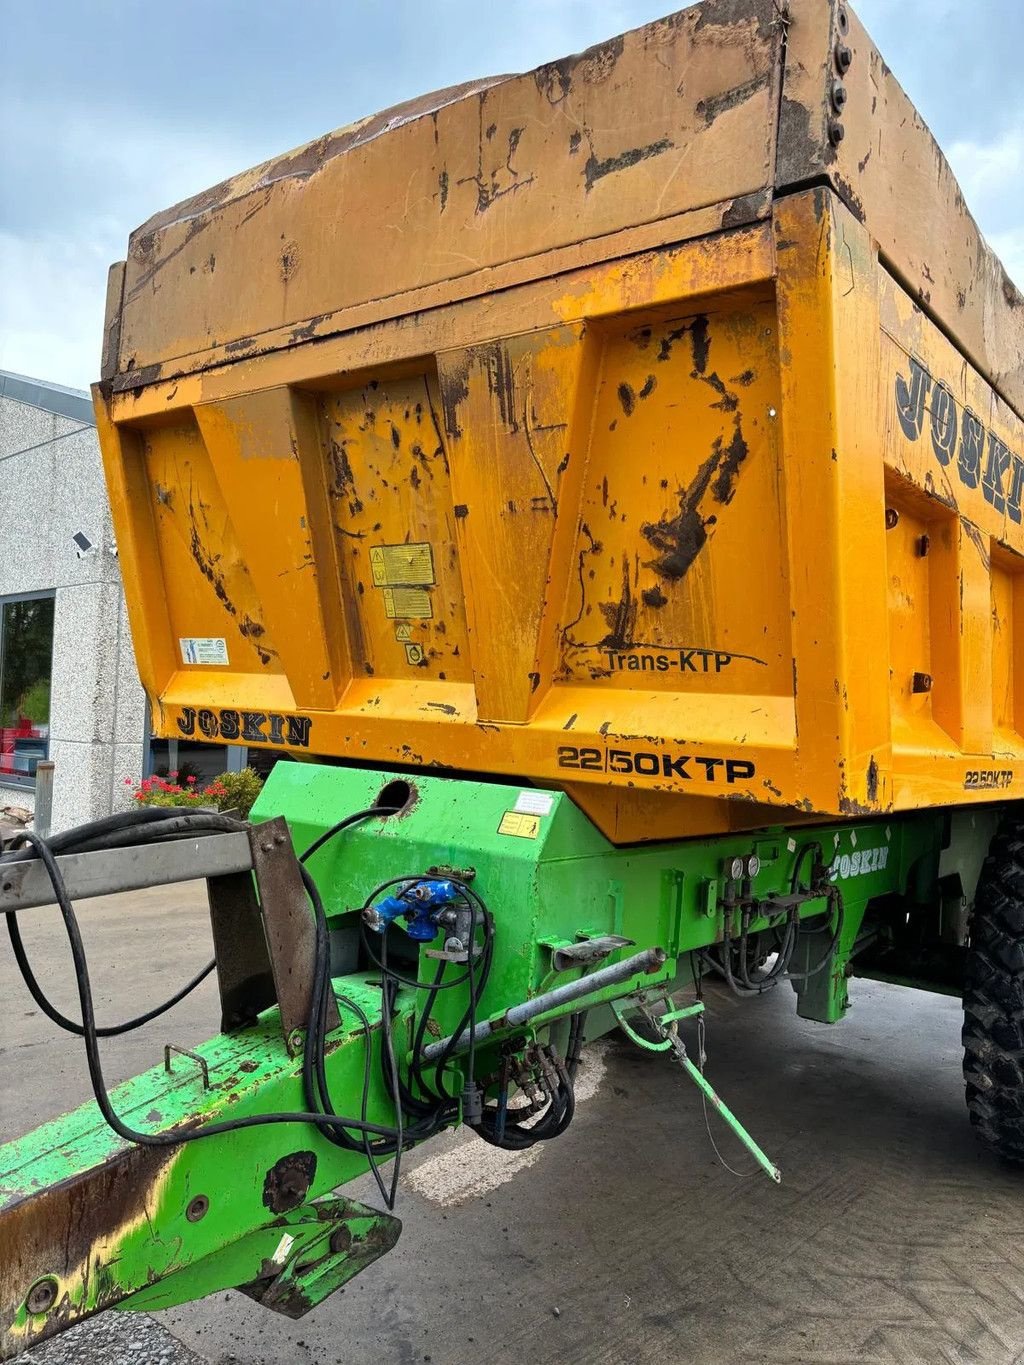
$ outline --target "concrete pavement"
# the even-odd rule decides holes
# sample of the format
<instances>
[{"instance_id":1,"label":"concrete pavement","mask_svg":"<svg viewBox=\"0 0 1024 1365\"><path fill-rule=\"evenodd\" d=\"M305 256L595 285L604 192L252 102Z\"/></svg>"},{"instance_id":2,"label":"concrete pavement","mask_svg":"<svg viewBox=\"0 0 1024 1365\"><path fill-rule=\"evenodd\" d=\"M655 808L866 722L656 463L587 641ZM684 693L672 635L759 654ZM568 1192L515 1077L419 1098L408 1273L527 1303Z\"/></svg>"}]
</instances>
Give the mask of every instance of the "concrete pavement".
<instances>
[{"instance_id":1,"label":"concrete pavement","mask_svg":"<svg viewBox=\"0 0 1024 1365\"><path fill-rule=\"evenodd\" d=\"M499 1155L470 1135L445 1136L407 1159L399 1210L405 1229L397 1248L306 1319L291 1323L232 1293L146 1318L110 1313L31 1353L38 1365L380 1365L509 1363L603 1365L667 1359L711 1365L881 1364L1024 1365L1024 1258L1020 1234L1024 1178L979 1150L967 1127L959 1076L959 1002L865 982L853 982L854 1011L835 1029L799 1021L788 987L749 1003L714 992L709 1002L708 1075L785 1173L781 1188L750 1172L751 1161L720 1126L713 1129L723 1155L743 1176L723 1170L709 1144L698 1095L673 1063L607 1040L589 1051L577 1117L568 1135L523 1158ZM180 985L209 952L209 932L199 886L108 898L82 910L102 1021L137 1012ZM7 1007L0 1057L3 1138L21 1131L88 1096L81 1046L41 1018L20 982L8 947L0 942L0 995ZM217 1028L216 990L207 982L191 1000L143 1031L106 1045L111 1081L158 1062L164 1040L188 1046ZM26 928L41 974L65 1009L75 1008L68 956L52 910ZM376 1192L366 1178L346 1191L374 1203Z\"/></svg>"}]
</instances>

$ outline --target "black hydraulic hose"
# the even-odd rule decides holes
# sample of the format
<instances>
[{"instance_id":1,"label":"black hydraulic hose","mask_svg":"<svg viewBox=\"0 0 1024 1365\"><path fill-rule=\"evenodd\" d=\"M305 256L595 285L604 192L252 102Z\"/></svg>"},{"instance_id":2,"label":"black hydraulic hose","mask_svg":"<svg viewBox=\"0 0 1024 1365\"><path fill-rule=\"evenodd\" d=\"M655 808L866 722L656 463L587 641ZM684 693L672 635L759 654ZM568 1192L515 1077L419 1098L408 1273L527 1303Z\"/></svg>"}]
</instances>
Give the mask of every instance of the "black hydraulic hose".
<instances>
[{"instance_id":1,"label":"black hydraulic hose","mask_svg":"<svg viewBox=\"0 0 1024 1365\"><path fill-rule=\"evenodd\" d=\"M383 1136L390 1136L392 1129L350 1118L329 1117L312 1112L285 1112L256 1115L207 1124L200 1127L153 1134L133 1129L123 1122L113 1108L105 1084L99 1052L97 1028L87 961L77 920L59 867L47 842L31 831L20 831L17 839L31 846L47 871L64 924L71 950L82 1016L82 1024L88 1069L95 1102L108 1126L123 1140L142 1146L170 1147L247 1128L282 1123L324 1123Z\"/></svg>"},{"instance_id":2,"label":"black hydraulic hose","mask_svg":"<svg viewBox=\"0 0 1024 1365\"><path fill-rule=\"evenodd\" d=\"M26 986L38 1007L58 1027L78 1037L85 1037L85 1031L82 1025L66 1017L46 997L31 967L17 921L17 912L7 911L5 915L8 932L15 958ZM217 963L213 958L172 997L143 1014L118 1025L97 1027L96 1036L102 1038L119 1036L139 1028L168 1011L183 1000L211 974Z\"/></svg>"},{"instance_id":3,"label":"black hydraulic hose","mask_svg":"<svg viewBox=\"0 0 1024 1365\"><path fill-rule=\"evenodd\" d=\"M245 823L217 812L197 812L185 814L177 813L170 819L138 827L114 831L100 838L78 841L59 851L65 853L82 853L136 846L147 843L170 842L193 834L244 833L248 827Z\"/></svg>"},{"instance_id":4,"label":"black hydraulic hose","mask_svg":"<svg viewBox=\"0 0 1024 1365\"><path fill-rule=\"evenodd\" d=\"M51 852L68 854L175 838L200 833L239 832L247 828L244 823L216 812L198 811L191 812L169 807L144 807L87 823L47 839ZM16 912L8 911L5 916L14 955L29 993L42 1012L57 1026L76 1036L85 1036L82 1025L64 1016L46 996L33 971L18 925ZM201 984L215 968L217 960L211 959L198 973L170 998L141 1015L118 1025L97 1027L97 1038L120 1036L139 1028L173 1008ZM391 814L391 807L374 807L348 817L331 828L302 856L304 860L336 834L374 814ZM0 855L0 863L24 861L24 852L18 850Z\"/></svg>"},{"instance_id":5,"label":"black hydraulic hose","mask_svg":"<svg viewBox=\"0 0 1024 1365\"><path fill-rule=\"evenodd\" d=\"M100 820L45 841L32 831L22 831L11 851L0 856L0 862L24 862L27 850L45 866L71 949L82 1017L80 1025L62 1015L46 998L32 972L17 925L17 911L6 912L15 955L33 997L54 1022L83 1038L93 1096L105 1123L123 1140L144 1146L167 1147L267 1124L308 1123L342 1146L365 1155L388 1207L394 1208L401 1152L408 1141L428 1136L458 1117L456 1097L444 1096L405 1126L402 1105L407 1095L395 1054L391 1022L395 991L400 983L423 989L423 983L407 979L386 965L386 946L381 959L367 949L382 971L382 1064L389 1078L398 1123L393 1126L370 1123L367 1118L372 1042L369 1018L355 1002L340 996L338 1002L358 1015L367 1042L360 1118L337 1115L331 1104L324 1062L328 997L330 986L328 921L317 886L303 866L303 881L316 923L315 971L302 1075L309 1110L256 1115L159 1133L134 1130L117 1115L104 1082L98 1039L136 1028L180 1002L215 967L212 962L169 1001L126 1024L104 1029L97 1027L87 960L76 915L55 854L150 842L201 833L242 831L248 826L218 813L159 808L145 808ZM475 1021L477 1007L490 972L493 952L493 920L480 896L454 878L471 911L470 945L466 971L450 981L442 981L443 962L415 1034L421 1047L433 1000L439 990L469 984L469 1004L456 1036ZM543 1083L550 1100L548 1111L530 1130L514 1125L510 1146L529 1145L565 1130L575 1105L568 1070L556 1064L557 1084ZM337 823L303 853L303 862L339 832L374 815L392 814L391 807L370 807ZM385 1189L376 1166L377 1158L394 1154L396 1159L390 1190ZM415 1048L411 1075L428 1094ZM372 894L367 904L390 885L424 878L394 878ZM478 926L485 938L477 959L474 945ZM474 1086L472 1054L466 1070L467 1085ZM449 1058L443 1054L436 1071L439 1078Z\"/></svg>"},{"instance_id":6,"label":"black hydraulic hose","mask_svg":"<svg viewBox=\"0 0 1024 1365\"><path fill-rule=\"evenodd\" d=\"M329 828L310 844L299 857L299 861L304 863L309 859L324 845L341 832L376 815L384 816L394 814L397 808L388 806L373 806L349 815Z\"/></svg>"},{"instance_id":7,"label":"black hydraulic hose","mask_svg":"<svg viewBox=\"0 0 1024 1365\"><path fill-rule=\"evenodd\" d=\"M181 814L181 808L144 806L107 816L50 836L47 841L54 854L64 853L73 846L96 839L103 839L109 834L126 829L158 824ZM208 812L188 812L196 816L208 814Z\"/></svg>"},{"instance_id":8,"label":"black hydraulic hose","mask_svg":"<svg viewBox=\"0 0 1024 1365\"><path fill-rule=\"evenodd\" d=\"M245 828L240 823L210 812L182 812L172 808L143 808L98 820L52 837L47 842L51 852L75 853L98 847L98 841L117 839L136 844L166 836L169 829L181 833L231 832ZM55 1007L45 994L34 973L19 928L16 910L5 913L9 936L16 961L30 995L41 1010L55 1025L76 1036L84 1037L84 1026L68 1018ZM97 1037L119 1036L139 1028L170 1010L184 999L206 979L217 965L212 958L195 976L170 998L141 1015L118 1025L97 1027ZM25 861L24 850L17 849L0 855L0 865Z\"/></svg>"},{"instance_id":9,"label":"black hydraulic hose","mask_svg":"<svg viewBox=\"0 0 1024 1365\"><path fill-rule=\"evenodd\" d=\"M834 906L835 924L829 944L817 964L805 971L794 973L787 972L788 979L796 981L808 979L818 974L828 965L841 940L845 919L845 907L841 890L838 885L833 884L827 894L830 906Z\"/></svg>"}]
</instances>

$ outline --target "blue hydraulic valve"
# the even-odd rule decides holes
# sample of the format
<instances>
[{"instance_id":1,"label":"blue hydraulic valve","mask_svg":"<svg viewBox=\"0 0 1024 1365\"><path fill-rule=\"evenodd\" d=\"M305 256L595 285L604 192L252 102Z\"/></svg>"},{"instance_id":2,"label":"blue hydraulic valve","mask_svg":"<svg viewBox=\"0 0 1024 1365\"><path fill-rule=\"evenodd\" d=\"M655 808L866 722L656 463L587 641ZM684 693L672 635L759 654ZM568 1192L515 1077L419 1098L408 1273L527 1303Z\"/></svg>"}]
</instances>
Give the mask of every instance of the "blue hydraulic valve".
<instances>
[{"instance_id":1,"label":"blue hydraulic valve","mask_svg":"<svg viewBox=\"0 0 1024 1365\"><path fill-rule=\"evenodd\" d=\"M453 882L447 879L416 879L401 883L394 894L383 898L362 912L364 923L373 931L383 934L388 924L398 920L404 921L402 926L411 939L422 942L433 941L439 932L439 916L460 897L460 893Z\"/></svg>"}]
</instances>

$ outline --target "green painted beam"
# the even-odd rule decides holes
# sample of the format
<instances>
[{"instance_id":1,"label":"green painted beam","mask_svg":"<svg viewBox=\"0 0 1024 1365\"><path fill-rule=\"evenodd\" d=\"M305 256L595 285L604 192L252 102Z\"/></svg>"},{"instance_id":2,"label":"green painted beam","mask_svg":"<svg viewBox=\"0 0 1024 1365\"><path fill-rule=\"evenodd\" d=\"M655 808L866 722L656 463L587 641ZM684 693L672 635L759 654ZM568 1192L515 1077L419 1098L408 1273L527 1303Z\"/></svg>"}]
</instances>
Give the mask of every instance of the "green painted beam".
<instances>
[{"instance_id":1,"label":"green painted beam","mask_svg":"<svg viewBox=\"0 0 1024 1365\"><path fill-rule=\"evenodd\" d=\"M757 853L760 863L749 889L759 899L788 893L809 840L819 844L846 904L839 948L821 974L797 986L801 1013L831 1022L845 1010L847 968L869 903L881 896L919 896L933 883L942 839L942 813L628 848L611 846L564 794L531 792L500 784L415 776L403 812L353 827L326 844L308 863L325 903L334 942L336 991L356 999L370 1019L373 1054L367 1116L385 1126L395 1119L379 1064L381 989L359 948L360 909L375 887L396 877L421 875L440 865L462 870L494 915L494 965L477 1017L497 1021L498 1031L481 1050L478 1075L497 1068L505 1010L581 973L553 971L553 948L593 936L620 935L637 946L615 949L608 963L649 947L665 950L664 969L601 994L604 1002L653 986L670 990L680 961L722 939L730 891L726 870L733 859ZM107 1306L147 1307L180 1301L235 1283L281 1312L314 1301L383 1250L398 1230L381 1214L335 1205L328 1218L310 1203L367 1168L364 1155L338 1149L309 1124L264 1126L164 1149L131 1147L107 1129L94 1103L0 1148L0 1358ZM275 1008L252 1027L214 1038L196 1049L209 1065L210 1088L188 1058L176 1058L172 1076L157 1067L115 1089L114 1106L131 1124L150 1131L193 1126L225 1117L305 1110L300 1059L288 1056ZM252 814L256 821L284 815L299 853L342 817L373 804L393 775L354 768L279 763ZM341 1027L330 1036L326 1064L336 1105L350 1116L359 1112L366 1044L361 1028L343 1007ZM390 951L412 978L427 983L438 964L397 928L389 932ZM467 1008L462 987L439 995L426 1029L431 1040L452 1034ZM404 988L397 1001L396 1048L405 1059L423 994ZM54 1281L54 1302L42 1312L29 1312L29 1290L49 1278ZM799 906L802 921L820 916L827 903L820 899ZM813 962L829 936L807 938L805 960ZM594 1013L594 1026L615 1026L607 1008ZM740 933L740 915L732 910L731 933Z\"/></svg>"}]
</instances>

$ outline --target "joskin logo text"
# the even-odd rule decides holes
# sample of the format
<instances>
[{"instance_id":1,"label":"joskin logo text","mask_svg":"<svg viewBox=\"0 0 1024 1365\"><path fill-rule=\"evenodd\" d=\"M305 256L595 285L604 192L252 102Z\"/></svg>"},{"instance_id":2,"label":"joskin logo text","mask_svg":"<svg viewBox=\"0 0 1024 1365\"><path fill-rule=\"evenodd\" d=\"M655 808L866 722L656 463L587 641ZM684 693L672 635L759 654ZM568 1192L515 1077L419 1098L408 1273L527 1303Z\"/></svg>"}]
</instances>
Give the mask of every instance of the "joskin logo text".
<instances>
[{"instance_id":1,"label":"joskin logo text","mask_svg":"<svg viewBox=\"0 0 1024 1365\"><path fill-rule=\"evenodd\" d=\"M178 731L185 737L199 736L205 740L220 739L255 744L271 744L285 747L308 748L312 720L305 716L227 709L216 712L209 709L184 706L177 720Z\"/></svg>"},{"instance_id":2,"label":"joskin logo text","mask_svg":"<svg viewBox=\"0 0 1024 1365\"><path fill-rule=\"evenodd\" d=\"M899 374L895 378L895 399L897 414L904 433L911 442L920 439L924 428L926 409L929 415L929 432L933 453L941 466L955 472L960 482L968 489L981 488L985 499L1000 513L1007 512L1014 522L1022 523L1022 494L1024 490L1024 462L994 431L988 430L969 407L958 405L948 384L942 380L936 380L920 361L911 357L909 361L909 377Z\"/></svg>"}]
</instances>

